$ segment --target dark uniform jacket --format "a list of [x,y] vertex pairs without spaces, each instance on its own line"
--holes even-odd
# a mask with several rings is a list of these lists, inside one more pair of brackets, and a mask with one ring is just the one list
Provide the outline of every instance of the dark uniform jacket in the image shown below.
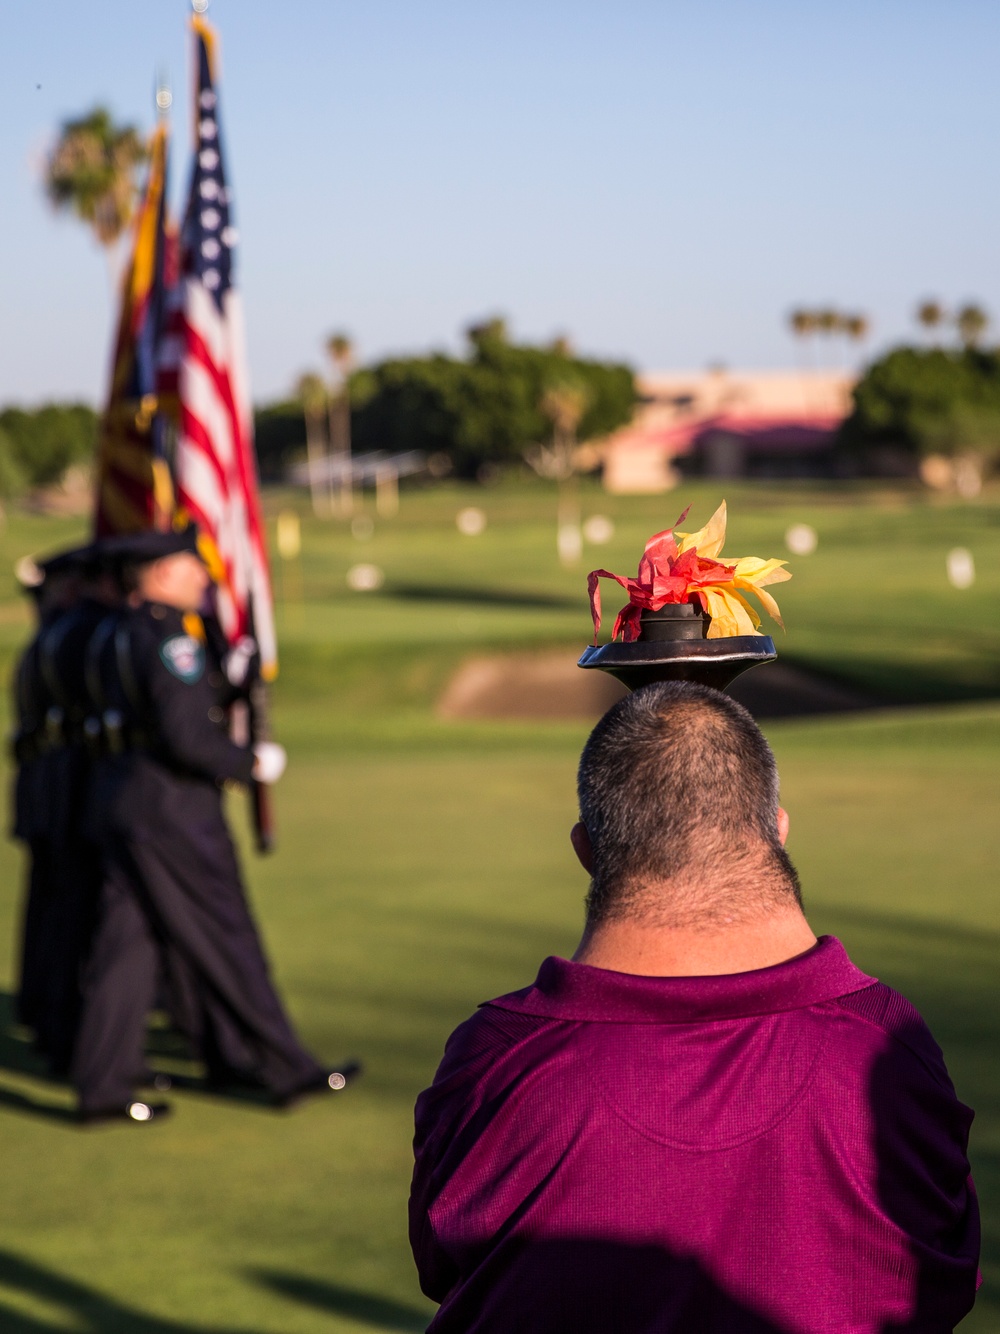
[[141,1061],[145,1014],[153,1002],[155,974],[161,972],[169,1011],[215,1078],[245,1077],[281,1096],[326,1078],[314,1058],[301,1046],[278,1000],[243,889],[237,857],[222,811],[222,789],[227,782],[251,782],[253,750],[233,744],[225,729],[225,708],[232,695],[217,651],[207,645],[199,622],[169,607],[150,602],[126,614],[99,646],[99,689],[104,745],[93,801],[95,831],[105,850],[99,926],[85,989],[85,1008],[74,1060],[74,1076],[84,1108],[123,1106]]
[[252,750],[233,744],[226,731],[226,707],[231,693],[216,655],[208,651],[203,634],[192,633],[191,619],[176,609],[155,603],[146,603],[124,615],[100,650],[99,677],[104,698],[100,701],[107,747],[122,753],[109,757],[98,802],[105,833],[129,833],[145,827],[179,826],[186,830],[220,808],[222,787],[227,781],[249,784],[253,763]]
[[49,807],[51,756],[62,740],[62,721],[61,712],[41,670],[42,645],[58,627],[60,613],[47,618],[23,653],[15,672],[14,698],[16,722],[14,752],[18,767],[13,792],[13,835],[28,843],[49,836],[51,824]]
[[91,787],[93,747],[84,730],[90,709],[84,686],[85,651],[97,628],[109,617],[109,608],[86,597],[75,606],[48,617],[21,660],[17,675],[18,732],[15,747],[19,765],[15,789],[15,835],[29,844],[30,866],[23,920],[18,1007],[19,1019],[35,1029],[37,1045],[60,1071],[68,1064],[80,1005],[80,974],[89,948],[100,878],[99,852],[85,833],[85,811]]

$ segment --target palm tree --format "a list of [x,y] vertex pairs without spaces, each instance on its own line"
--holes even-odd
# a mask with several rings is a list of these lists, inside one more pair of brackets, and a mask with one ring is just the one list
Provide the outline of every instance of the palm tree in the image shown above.
[[936,299],[926,299],[919,304],[915,313],[917,321],[930,335],[944,323],[946,316],[943,306]]
[[[789,324],[794,336],[801,341],[804,353],[808,350],[808,341],[817,330],[817,319],[815,311],[799,308],[792,311],[789,316]],[[803,360],[807,360],[808,356],[804,356]]]
[[483,347],[491,343],[498,344],[504,344],[508,342],[509,334],[506,321],[500,316],[496,316],[471,325],[466,330],[466,334],[474,350],[481,351]]
[[539,446],[526,457],[539,474],[555,479],[558,490],[557,517],[557,549],[563,565],[574,565],[581,551],[579,503],[576,494],[576,476],[575,455],[577,430],[589,403],[590,395],[586,386],[577,380],[564,379],[550,383],[544,390],[539,405],[540,412],[552,423],[552,444]]
[[551,460],[548,469],[548,476],[565,479],[573,473],[573,454],[576,444],[576,432],[589,401],[589,395],[585,385],[567,380],[551,384],[544,391],[539,404],[540,412],[549,419],[553,426],[552,443],[548,448]]
[[[346,333],[338,332],[327,337],[325,347],[333,366],[333,383],[328,405],[330,450],[342,461],[344,468],[338,508],[342,516],[349,517],[353,510],[353,493],[352,474],[349,466],[351,454],[351,428],[349,378],[354,365],[354,348],[352,340]],[[334,504],[332,468],[330,474],[330,503]]]
[[116,247],[132,219],[137,196],[137,172],[148,156],[147,147],[135,126],[115,124],[108,109],[98,106],[80,119],[64,121],[57,141],[46,163],[45,187],[48,197],[57,210],[71,212],[88,226],[106,253],[112,277],[117,277]]
[[[819,332],[829,339],[844,331],[844,317],[835,309],[831,307],[825,307],[820,309],[815,313],[816,327]],[[840,361],[838,354],[834,359],[839,365]]]
[[817,331],[829,339],[841,331],[842,327],[842,317],[836,310],[830,307],[825,307],[816,312],[815,317]]
[[842,330],[850,342],[855,343],[860,347],[866,338],[870,330],[870,322],[867,316],[861,313],[853,313],[843,317],[841,322]]
[[305,373],[299,377],[296,386],[296,396],[302,405],[305,421],[309,479],[313,510],[318,518],[329,508],[323,506],[319,474],[323,455],[322,438],[328,403],[328,388],[321,375],[314,373]]
[[982,307],[974,303],[967,303],[957,313],[955,317],[955,324],[962,342],[966,348],[975,348],[985,332],[990,322],[988,315]]

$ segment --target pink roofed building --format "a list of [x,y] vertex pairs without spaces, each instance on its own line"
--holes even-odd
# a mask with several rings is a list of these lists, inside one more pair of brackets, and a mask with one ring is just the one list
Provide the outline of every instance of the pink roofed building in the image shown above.
[[720,369],[697,373],[648,373],[636,377],[640,400],[632,422],[593,448],[595,460],[599,454],[606,489],[617,494],[654,493],[670,489],[685,474],[731,477],[830,476],[834,471],[834,442],[837,429],[850,410],[855,376],[841,371],[729,371]]

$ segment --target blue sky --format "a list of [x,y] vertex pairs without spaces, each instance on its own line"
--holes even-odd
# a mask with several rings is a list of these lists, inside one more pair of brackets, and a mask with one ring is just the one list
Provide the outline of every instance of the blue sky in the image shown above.
[[[214,0],[210,12],[223,41],[221,113],[232,178],[255,398],[281,395],[301,371],[322,364],[322,336],[341,327],[353,333],[363,357],[458,346],[469,321],[502,312],[520,337],[541,340],[566,331],[582,351],[623,358],[638,368],[781,367],[797,358],[784,318],[794,304],[830,303],[871,315],[871,349],[908,337],[918,298],[981,299],[1000,322],[1000,6],[989,0],[330,0]],[[39,162],[59,120],[104,100],[118,116],[150,126],[155,71],[167,68],[175,93],[173,195],[183,195],[188,139],[188,51],[184,0],[32,0],[5,6],[0,33],[0,169],[4,263],[0,268],[0,403],[72,395],[98,402],[104,392],[111,306],[105,261],[80,225],[54,217],[40,195]]]

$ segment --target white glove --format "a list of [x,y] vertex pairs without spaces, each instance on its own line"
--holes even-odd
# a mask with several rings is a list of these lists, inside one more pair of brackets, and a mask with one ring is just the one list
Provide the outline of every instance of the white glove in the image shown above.
[[287,753],[282,745],[272,742],[259,742],[253,746],[254,760],[252,776],[256,781],[265,784],[273,784],[281,778],[287,766]]
[[246,683],[249,668],[258,647],[256,642],[251,636],[244,636],[239,639],[226,656],[224,665],[227,678],[234,688],[239,688]]

